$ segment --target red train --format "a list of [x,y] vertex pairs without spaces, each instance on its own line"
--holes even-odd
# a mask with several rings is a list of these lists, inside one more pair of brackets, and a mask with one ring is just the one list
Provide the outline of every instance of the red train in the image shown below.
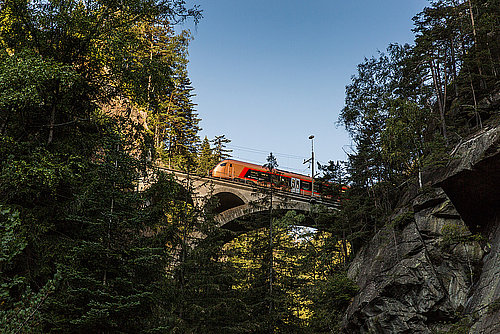
[[[212,177],[217,177],[239,181],[250,182],[261,185],[266,186],[270,185],[271,174],[275,176],[272,183],[281,189],[295,193],[307,195],[311,196],[312,181],[311,177],[295,173],[279,170],[274,173],[270,173],[265,167],[258,165],[231,159],[225,159],[215,166],[211,173]],[[322,184],[314,182],[314,197],[322,197],[321,192]]]

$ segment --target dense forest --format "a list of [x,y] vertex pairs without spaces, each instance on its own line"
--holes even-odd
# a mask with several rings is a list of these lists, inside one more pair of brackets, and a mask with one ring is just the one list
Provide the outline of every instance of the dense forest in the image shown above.
[[[188,7],[183,0],[22,1],[6,0],[0,2],[0,326],[4,333],[335,333],[340,330],[343,314],[357,288],[345,273],[352,256],[384,223],[410,190],[425,191],[424,175],[445,164],[453,145],[497,119],[500,65],[500,0],[435,0],[414,17],[415,42],[411,45],[390,44],[385,51],[361,63],[346,90],[345,104],[338,122],[348,130],[356,146],[346,161],[321,166],[321,180],[330,182],[329,194],[339,199],[340,209],[334,213],[315,205],[308,214],[272,210],[241,222],[247,226],[247,233],[234,233],[215,224],[212,200],[200,207],[187,200],[192,189],[177,184],[172,176],[157,169],[158,164],[203,175],[230,153],[225,135],[201,140],[192,86],[187,70],[190,35],[187,31],[176,33],[173,27],[184,20],[202,20],[202,7]],[[139,188],[139,181],[147,176],[153,181],[146,189]],[[271,154],[265,167],[276,168],[279,164]],[[315,228],[303,228],[307,219]],[[271,188],[264,196],[273,196]]]

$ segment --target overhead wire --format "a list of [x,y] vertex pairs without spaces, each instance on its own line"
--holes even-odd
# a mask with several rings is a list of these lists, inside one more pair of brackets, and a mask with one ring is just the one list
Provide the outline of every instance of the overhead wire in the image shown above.
[[[243,156],[237,153],[236,152],[242,152],[255,154],[259,155],[263,155],[267,156],[269,153],[268,151],[252,148],[237,145],[229,144],[226,147],[232,150],[236,154],[231,154],[232,157],[238,159],[257,164],[262,164],[263,160],[258,161],[254,159],[249,159],[248,155]],[[276,157],[280,157],[288,159],[304,161],[310,158],[308,157],[278,152],[272,152]],[[302,174],[307,174],[306,170],[310,169],[310,164],[303,169],[287,166],[281,164],[279,167],[281,169],[296,172]],[[315,160],[322,165],[323,165],[323,161]]]
[[[304,174],[307,169],[309,169],[309,167],[307,167],[303,169],[299,169],[292,167],[280,165],[279,168],[279,169],[283,170],[296,172],[300,174]],[[234,158],[238,159],[243,160],[246,162],[253,163],[259,165],[263,164],[262,163],[262,161],[257,161],[249,158],[245,156],[245,157],[240,156],[232,154],[231,157]]]
[[278,152],[261,150],[257,149],[244,147],[230,144],[226,145],[229,149],[233,148],[238,151],[243,151],[251,153],[266,154],[273,153],[273,155],[287,158],[296,159],[309,159],[310,157],[301,156]]
[[[231,144],[226,145],[229,149],[234,148],[234,149],[248,152],[252,153],[269,154],[270,152],[271,151],[260,150],[258,149],[245,147]],[[272,151],[273,155],[287,158],[300,160],[301,159],[307,159],[307,157],[296,155],[285,153],[277,152],[273,152]]]

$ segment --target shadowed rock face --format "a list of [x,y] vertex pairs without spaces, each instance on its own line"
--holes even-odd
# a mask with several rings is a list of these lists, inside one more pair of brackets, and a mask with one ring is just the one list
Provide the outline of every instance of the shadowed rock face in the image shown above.
[[467,292],[472,287],[471,276],[482,256],[482,250],[478,242],[446,244],[443,233],[449,229],[462,229],[465,225],[447,197],[441,190],[416,198],[413,212],[410,207],[402,210],[393,217],[391,223],[374,237],[371,241],[358,255],[349,270],[349,276],[355,280],[360,288],[360,292],[354,299],[348,310],[344,325],[346,332],[366,333],[372,331],[379,333],[430,333],[435,330],[444,328],[443,322],[455,320],[455,310],[466,308]]
[[500,333],[500,221],[497,216],[496,221],[494,221],[494,228],[490,231],[488,241],[485,247],[486,253],[483,259],[483,265],[481,273],[468,301],[466,309],[466,313],[474,315],[476,320],[470,332],[473,333],[488,333],[495,334]]
[[[357,255],[349,270],[349,276],[358,283],[360,291],[353,300],[344,319],[343,328],[345,333],[431,333],[441,330],[447,330],[461,319],[467,318],[470,333],[500,333],[500,304],[500,280],[500,127],[487,129],[458,146],[454,151],[453,159],[447,168],[434,175],[434,190],[421,194],[392,217],[390,222]],[[458,235],[469,235],[480,232],[484,239],[479,242],[469,238],[457,238]]]
[[480,231],[486,233],[491,229],[491,224],[495,219],[500,203],[500,127],[485,130],[461,144],[454,151],[453,157],[443,176],[436,185],[442,187],[454,204],[464,221],[473,232]]
[[[485,254],[482,260],[482,270],[470,292],[470,297],[466,306],[466,313],[473,315],[475,321],[470,332],[477,333],[500,333],[500,127],[485,130],[456,148],[454,156],[454,164],[448,165],[447,174],[438,185],[442,187],[455,205],[466,224],[473,233],[480,232],[487,241],[484,246]],[[497,307],[492,303],[497,302]]]

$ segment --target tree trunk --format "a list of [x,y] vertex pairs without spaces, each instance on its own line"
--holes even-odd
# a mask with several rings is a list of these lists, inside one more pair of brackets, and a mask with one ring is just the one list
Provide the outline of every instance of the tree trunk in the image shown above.
[[49,124],[49,133],[48,137],[47,144],[51,144],[53,140],[54,129],[56,110],[56,103],[54,102],[52,106]]
[[490,46],[488,42],[487,43],[488,50],[488,54],[490,61],[491,66],[492,68],[492,72],[495,78],[497,78],[498,75],[497,72],[494,60],[493,59]]
[[10,117],[10,113],[8,113],[7,116],[2,124],[1,128],[0,129],[0,134],[3,135],[6,133],[7,127]]
[[474,41],[475,45],[477,45],[477,36],[475,27],[475,23],[474,18],[472,5],[471,0],[468,0],[469,8],[470,17],[472,26]]
[[[166,119],[164,120],[165,124],[164,123],[165,129],[167,126],[171,127],[171,124],[167,124],[168,122],[168,118],[170,117],[170,113],[172,101],[175,90],[173,90],[170,95],[168,104],[166,112]],[[163,142],[163,138],[161,141],[160,138],[155,138],[155,145],[158,149],[162,140]],[[172,145],[170,145],[169,150],[169,159],[170,161],[170,157]],[[171,135],[169,135],[169,141],[171,144]],[[157,123],[161,122],[160,121],[159,118]]]
[[447,134],[446,131],[445,114],[444,105],[442,100],[441,91],[438,82],[437,74],[433,59],[431,58],[429,62],[436,92],[438,105],[440,114],[440,118],[443,135],[445,139],[446,144],[448,144]]
[[473,97],[474,107],[474,112],[476,120],[476,125],[482,128],[482,121],[477,108],[477,103],[475,91],[473,84],[472,77],[470,70],[469,71],[469,76],[471,89]]
[[455,97],[457,100],[459,96],[458,94],[457,75],[456,59],[455,48],[455,44],[452,37],[450,42],[451,46],[451,56],[453,79],[453,84],[455,96]]
[[480,81],[482,88],[486,89],[486,83],[484,79],[483,74],[481,63],[479,59],[477,58],[478,56],[477,52],[478,50],[478,44],[477,35],[475,27],[475,23],[472,4],[470,0],[468,0],[470,17],[471,21],[474,43],[474,47],[476,50],[476,57],[475,57],[477,62],[478,70],[480,78]]
[[[106,261],[107,263],[105,267],[106,267],[103,275],[103,286],[107,285],[107,265],[109,262],[109,255],[111,243],[111,234],[112,222],[114,211],[115,204],[114,191],[116,187],[116,182],[113,182],[111,199],[110,204],[110,214],[108,222],[107,232],[106,249]],[[116,157],[114,165],[115,169],[115,172],[118,168],[118,157]],[[117,145],[117,154],[119,154],[120,146],[121,145]]]
[[51,112],[49,123],[49,133],[48,137],[47,144],[51,144],[53,142],[54,134],[55,121],[56,117],[56,112],[58,97],[60,88],[59,87],[59,83],[57,83],[57,85],[54,91],[54,97]]

